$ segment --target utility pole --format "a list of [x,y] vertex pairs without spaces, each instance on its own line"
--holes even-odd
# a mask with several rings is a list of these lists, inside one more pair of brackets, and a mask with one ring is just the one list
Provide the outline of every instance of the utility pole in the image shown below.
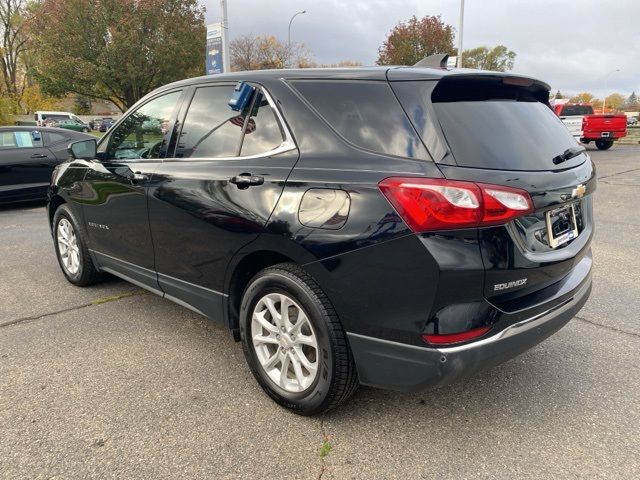
[[222,15],[222,19],[221,23],[222,27],[222,50],[223,70],[223,74],[231,71],[230,59],[229,54],[229,30],[228,21],[227,4],[226,0],[220,0],[221,11]]
[[457,68],[462,68],[462,61],[463,39],[463,32],[464,10],[464,0],[461,0],[460,13],[459,19],[458,42],[457,66]]

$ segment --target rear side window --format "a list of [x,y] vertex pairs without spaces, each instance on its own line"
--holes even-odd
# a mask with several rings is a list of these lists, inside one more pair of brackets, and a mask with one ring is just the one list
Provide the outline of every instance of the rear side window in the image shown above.
[[251,116],[248,121],[242,145],[241,156],[246,156],[255,155],[271,151],[281,145],[284,139],[284,135],[276,117],[275,113],[264,95],[257,93]]
[[234,92],[234,86],[211,86],[196,89],[184,122],[176,151],[176,158],[209,158],[232,157],[237,156],[244,124],[244,116],[233,110],[229,107],[228,103]]
[[415,81],[394,83],[394,89],[403,105],[409,111],[415,111],[412,120],[418,125],[425,120],[419,114],[426,109],[415,109],[414,105],[425,105],[431,103],[437,121],[457,165],[466,167],[509,170],[547,170],[564,169],[582,163],[585,159],[584,155],[580,155],[571,160],[558,165],[553,164],[552,159],[566,150],[576,146],[576,141],[546,103],[548,92],[538,85],[523,86],[504,84],[502,78],[484,79],[467,78],[440,81],[434,89],[433,82]]
[[297,81],[292,84],[336,132],[347,140],[358,147],[380,153],[403,157],[428,158],[428,154],[389,86],[386,82],[354,81]]
[[69,138],[57,133],[55,133],[49,132],[48,135],[50,144],[56,144],[71,140]]

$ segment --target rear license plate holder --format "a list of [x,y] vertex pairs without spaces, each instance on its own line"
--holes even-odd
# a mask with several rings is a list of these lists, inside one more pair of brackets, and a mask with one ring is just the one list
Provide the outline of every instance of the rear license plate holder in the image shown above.
[[578,236],[578,229],[575,208],[575,204],[572,203],[549,211],[545,213],[549,247],[555,248],[568,242]]

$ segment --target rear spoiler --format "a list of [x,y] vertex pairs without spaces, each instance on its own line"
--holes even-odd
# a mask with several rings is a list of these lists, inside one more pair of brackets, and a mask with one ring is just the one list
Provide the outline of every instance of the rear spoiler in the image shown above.
[[447,68],[447,63],[449,58],[449,54],[434,54],[426,57],[421,60],[412,66],[414,67],[421,68]]

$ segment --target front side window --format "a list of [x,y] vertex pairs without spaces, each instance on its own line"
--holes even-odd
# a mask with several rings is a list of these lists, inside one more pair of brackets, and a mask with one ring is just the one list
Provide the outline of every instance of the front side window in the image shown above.
[[36,148],[43,147],[42,134],[37,131],[4,131],[0,133],[0,148],[6,149],[25,148]]
[[237,155],[242,135],[242,131],[244,124],[244,116],[240,113],[231,109],[228,104],[234,92],[234,86],[211,86],[197,88],[189,107],[182,129],[176,152],[176,158],[212,158],[233,157]]
[[125,118],[121,124],[113,131],[110,137],[106,153],[106,159],[124,160],[129,159],[150,159],[161,158],[168,140],[169,126],[172,116],[181,93],[179,90],[156,98],[147,103]]

